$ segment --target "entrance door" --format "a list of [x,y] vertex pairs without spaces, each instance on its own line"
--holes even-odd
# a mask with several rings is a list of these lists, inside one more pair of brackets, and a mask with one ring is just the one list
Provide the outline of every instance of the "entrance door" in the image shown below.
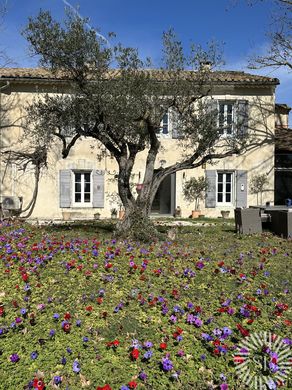
[[281,170],[277,169],[275,171],[275,197],[274,201],[275,205],[283,205],[285,204],[285,200],[289,198],[291,199],[292,197],[292,170],[291,168],[289,169],[285,169]]
[[156,193],[152,206],[151,213],[155,214],[173,215],[175,208],[175,174],[172,174],[164,179],[160,185]]

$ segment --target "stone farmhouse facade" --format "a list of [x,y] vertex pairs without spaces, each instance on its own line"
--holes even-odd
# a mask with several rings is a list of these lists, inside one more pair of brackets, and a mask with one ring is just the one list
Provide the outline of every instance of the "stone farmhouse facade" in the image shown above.
[[[98,212],[101,218],[109,217],[113,208],[119,209],[116,178],[117,167],[110,155],[96,145],[96,141],[87,138],[79,140],[66,159],[62,159],[60,151],[61,147],[56,140],[56,148],[50,151],[48,167],[40,179],[39,192],[35,208],[31,218],[50,220],[75,219],[92,219]],[[204,201],[200,202],[200,210],[205,216],[214,217],[221,216],[221,211],[230,211],[231,217],[235,207],[245,207],[256,204],[256,195],[250,192],[250,182],[253,176],[265,173],[268,179],[268,184],[263,196],[263,202],[274,202],[274,142],[260,143],[260,147],[238,156],[234,155],[225,159],[206,164],[195,170],[180,171],[164,180],[156,194],[152,209],[153,215],[171,216],[179,206],[182,217],[189,217],[194,206],[184,199],[182,191],[184,182],[191,177],[206,176],[210,184]],[[246,114],[245,131],[257,131],[260,137],[273,139],[275,132],[275,89],[279,83],[278,79],[255,75],[234,71],[213,71],[210,76],[213,80],[214,87],[212,98],[218,109],[218,123],[222,128],[222,137],[232,135],[233,125],[238,119],[238,112],[244,110]],[[2,120],[0,145],[2,150],[21,147],[19,140],[22,134],[21,120],[26,114],[26,106],[46,93],[54,93],[66,83],[66,79],[53,77],[48,71],[38,68],[5,68],[0,70],[0,112],[5,106],[9,108]],[[0,197],[22,196],[24,206],[30,201],[33,188],[32,174],[28,170],[24,172],[18,171],[16,165],[1,161],[0,188]],[[161,124],[160,135],[164,147],[156,162],[158,169],[178,160],[181,152],[178,143],[177,135],[169,113],[165,113]],[[145,154],[141,152],[134,167],[133,186],[138,188],[143,178]],[[14,123],[13,127],[5,128],[5,122]]]

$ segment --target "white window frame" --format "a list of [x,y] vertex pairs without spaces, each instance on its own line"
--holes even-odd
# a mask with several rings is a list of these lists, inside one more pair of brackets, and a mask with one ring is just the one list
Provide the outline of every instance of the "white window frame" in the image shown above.
[[[92,207],[93,203],[93,181],[92,170],[73,170],[72,173],[72,206],[75,207]],[[77,173],[81,174],[81,202],[76,202],[75,199],[75,174]],[[90,202],[84,202],[84,184],[85,182],[84,175],[90,173]]]
[[[218,108],[218,113],[217,124],[219,131],[221,137],[232,137],[235,133],[235,123],[236,119],[235,112],[235,107],[236,101],[230,100],[218,100],[218,105],[217,110]],[[228,111],[228,105],[232,105],[232,114],[231,133],[227,132],[228,123],[227,122],[228,114],[227,109]],[[222,105],[224,106],[223,119],[223,127],[220,126],[220,106]],[[222,133],[220,132],[221,130],[219,129],[222,129]]]
[[[216,204],[219,206],[229,206],[233,205],[234,199],[235,183],[235,179],[234,181],[235,176],[234,171],[217,171],[216,180]],[[229,202],[226,201],[226,183],[227,185],[226,176],[227,174],[231,174],[231,190],[230,195],[231,193],[231,198]],[[222,202],[220,201],[218,201],[218,192],[219,194],[218,187],[219,182],[218,178],[219,174],[222,174],[223,176],[223,180],[222,185],[223,183],[222,199],[223,197]]]
[[[171,114],[170,109],[168,109],[168,111],[163,114],[163,117],[160,123],[159,131],[157,133],[158,137],[165,138],[172,138],[171,123],[171,118],[170,120]],[[163,133],[163,124],[164,124],[163,120],[165,115],[167,115],[167,133]]]

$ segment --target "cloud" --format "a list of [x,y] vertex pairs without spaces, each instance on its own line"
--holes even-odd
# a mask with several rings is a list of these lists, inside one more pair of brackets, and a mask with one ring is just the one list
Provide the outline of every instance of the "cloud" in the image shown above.
[[[71,5],[67,0],[62,0],[62,1],[65,5],[71,9],[78,18],[83,19],[83,18],[76,8]],[[88,29],[95,31],[97,37],[101,38],[102,40],[106,42],[109,47],[110,47],[110,43],[109,42],[103,35],[99,33],[88,23],[84,24],[86,25]]]

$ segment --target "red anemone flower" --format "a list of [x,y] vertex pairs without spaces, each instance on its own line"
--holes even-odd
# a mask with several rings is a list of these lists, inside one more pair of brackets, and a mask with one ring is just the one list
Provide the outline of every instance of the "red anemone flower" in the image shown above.
[[139,356],[139,350],[135,348],[131,351],[131,356],[133,360],[137,360]]
[[35,378],[33,382],[33,385],[34,389],[39,390],[43,390],[45,388],[45,384],[42,379],[36,378]]

